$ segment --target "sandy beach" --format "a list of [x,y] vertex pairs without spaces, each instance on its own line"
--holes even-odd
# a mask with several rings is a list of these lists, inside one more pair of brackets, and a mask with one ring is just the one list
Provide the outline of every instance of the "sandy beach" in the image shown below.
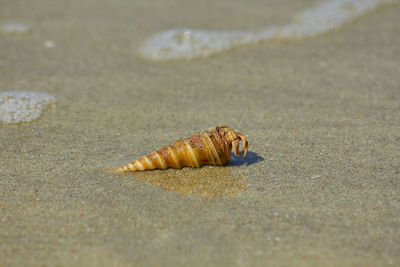
[[[138,52],[146,38],[162,31],[181,26],[202,29],[259,30],[271,25],[288,23],[299,11],[320,3],[316,0],[226,1],[108,1],[104,0],[72,1],[29,0],[21,2],[0,1],[0,23],[17,22],[27,25],[30,30],[22,34],[0,33],[0,91],[27,90],[49,94],[57,98],[57,104],[50,106],[34,122],[14,124],[0,123],[0,266],[362,266],[400,266],[400,7],[398,3],[382,6],[333,31],[314,38],[292,41],[278,40],[240,47],[205,58],[162,62],[143,59]],[[227,125],[245,134],[249,143],[249,155],[244,160],[237,158],[225,167],[156,171],[141,173],[116,173],[116,168],[197,131],[219,125]]]

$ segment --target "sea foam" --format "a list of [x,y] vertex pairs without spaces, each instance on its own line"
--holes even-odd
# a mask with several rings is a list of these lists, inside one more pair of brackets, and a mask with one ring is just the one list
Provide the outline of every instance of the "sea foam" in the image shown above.
[[49,104],[56,103],[56,98],[48,94],[32,92],[28,91],[5,91],[0,93],[0,121],[7,123],[30,122],[40,117],[41,114],[44,108],[46,108]]
[[206,57],[242,45],[251,44],[278,39],[281,40],[302,39],[319,35],[335,29],[352,20],[378,7],[383,4],[398,1],[396,0],[328,0],[318,6],[305,11],[295,18],[294,22],[283,26],[272,26],[266,29],[259,31],[220,31],[183,28],[178,28],[159,33],[148,39],[140,49],[139,54],[146,59],[161,61],[188,59]]
[[2,32],[8,34],[24,34],[30,31],[30,27],[22,23],[12,22],[7,23],[2,25],[0,25],[0,32]]

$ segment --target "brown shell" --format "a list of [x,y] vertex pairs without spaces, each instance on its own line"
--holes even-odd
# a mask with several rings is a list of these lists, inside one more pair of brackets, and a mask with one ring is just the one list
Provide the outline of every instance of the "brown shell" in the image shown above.
[[[236,157],[244,152],[244,156],[246,155],[248,145],[245,137],[240,133],[226,126],[218,126],[212,128],[194,133],[191,137],[183,139],[177,140],[174,144],[162,147],[160,150],[151,152],[151,153],[119,168],[120,172],[141,171],[158,169],[190,167],[197,168],[206,165],[224,165],[230,161],[230,154],[233,147]],[[241,140],[243,143],[243,150],[239,153],[239,144]]]

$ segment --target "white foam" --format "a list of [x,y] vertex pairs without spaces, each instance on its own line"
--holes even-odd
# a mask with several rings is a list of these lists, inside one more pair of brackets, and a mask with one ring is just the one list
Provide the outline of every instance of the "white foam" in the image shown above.
[[54,41],[48,40],[47,39],[44,43],[44,46],[47,48],[54,48],[55,44]]
[[30,27],[22,23],[19,23],[13,22],[11,23],[7,23],[3,25],[0,25],[0,32],[3,32],[7,34],[23,34],[29,32],[30,28]]
[[222,52],[241,45],[250,44],[277,39],[283,40],[300,39],[316,36],[335,29],[352,20],[386,3],[397,1],[398,0],[329,0],[316,7],[305,11],[296,18],[293,23],[281,26],[273,26],[264,30],[258,31],[225,31],[199,30],[187,28],[178,28],[159,33],[147,40],[140,50],[140,54],[146,59],[162,61],[199,58]]
[[49,104],[56,103],[56,98],[50,95],[46,94],[27,91],[5,91],[0,93],[0,121],[10,123],[29,122],[39,118],[44,108],[46,108]]

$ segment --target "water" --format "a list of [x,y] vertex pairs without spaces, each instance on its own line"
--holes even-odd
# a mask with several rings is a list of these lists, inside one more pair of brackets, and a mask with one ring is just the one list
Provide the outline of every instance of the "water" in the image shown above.
[[386,3],[393,2],[396,0],[328,0],[318,6],[302,12],[293,22],[282,26],[272,26],[260,31],[240,31],[236,30],[220,31],[184,28],[178,28],[159,33],[148,39],[140,49],[139,54],[146,59],[160,61],[202,58],[228,50],[241,45],[255,44],[263,41],[300,39],[317,36],[340,27],[344,24]]
[[11,123],[30,122],[34,120],[39,118],[42,112],[49,104],[56,103],[56,98],[52,96],[47,94],[28,91],[5,91],[0,93],[0,122]]
[[11,22],[0,25],[0,32],[2,32],[8,34],[24,34],[30,31],[30,27],[22,23],[14,22]]

